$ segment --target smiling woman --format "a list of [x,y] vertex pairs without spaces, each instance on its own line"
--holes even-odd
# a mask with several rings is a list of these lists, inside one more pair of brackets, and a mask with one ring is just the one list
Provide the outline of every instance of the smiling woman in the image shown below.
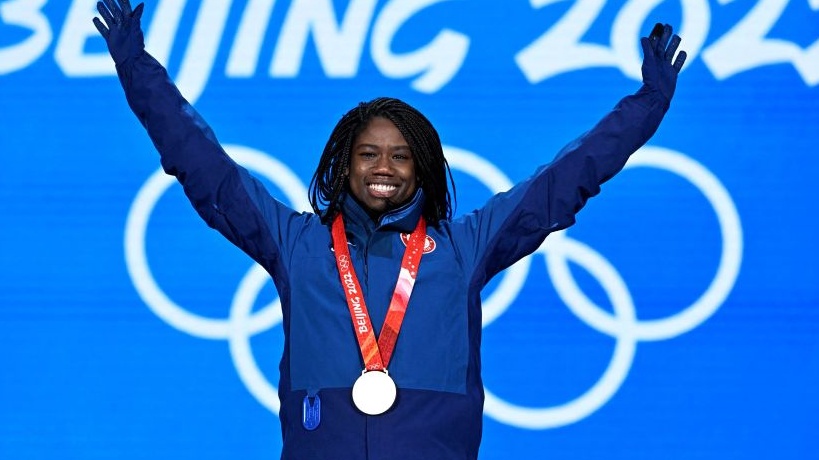
[[326,222],[330,222],[340,210],[347,191],[376,222],[384,213],[406,204],[421,191],[423,214],[429,224],[451,218],[452,206],[449,187],[455,194],[455,188],[438,133],[428,119],[414,107],[396,98],[381,97],[368,102],[363,102],[343,115],[330,135],[311,182],[310,198],[313,209]]
[[359,134],[354,142],[349,171],[349,185],[351,193],[366,209],[371,216],[376,220],[384,213],[408,202],[416,190],[416,174],[412,152],[404,137],[393,123],[386,118],[376,117],[368,122],[364,130]]
[[428,119],[413,107],[395,98],[378,98],[358,105],[341,117],[324,148],[309,189],[313,213],[300,213],[271,197],[259,181],[227,155],[210,128],[170,80],[165,69],[145,51],[140,23],[143,4],[132,11],[128,0],[107,0],[97,6],[104,22],[95,18],[96,27],[106,40],[128,102],[159,150],[164,171],[176,177],[201,217],[265,269],[274,280],[280,296],[285,344],[280,366],[279,393],[284,459],[476,459],[481,439],[484,396],[480,366],[482,317],[480,292],[494,276],[537,249],[549,234],[574,224],[575,215],[654,133],[668,108],[685,55],[676,53],[679,40],[668,26],[659,25],[641,41],[644,53],[643,86],[633,95],[625,97],[595,127],[562,150],[556,160],[470,214],[453,219],[449,184],[453,182],[438,134]]

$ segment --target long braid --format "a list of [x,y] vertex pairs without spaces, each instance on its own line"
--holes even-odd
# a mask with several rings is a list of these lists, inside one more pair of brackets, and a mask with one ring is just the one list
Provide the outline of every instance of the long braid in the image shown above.
[[[310,184],[310,200],[313,210],[322,217],[322,221],[329,222],[340,210],[343,199],[348,190],[348,183],[351,152],[354,140],[374,117],[384,117],[393,123],[407,142],[412,152],[418,184],[424,191],[426,198],[423,211],[424,217],[430,224],[435,225],[441,220],[449,220],[452,215],[452,205],[455,189],[451,171],[443,154],[441,142],[436,130],[425,116],[405,102],[392,98],[379,98],[362,103],[342,116],[330,136]],[[453,188],[451,197],[448,184]]]
[[[446,180],[449,169],[442,150],[441,143],[436,132],[423,129],[423,125],[404,121],[401,117],[386,115],[393,122],[406,140],[410,143],[410,147],[414,154],[416,173],[421,180],[420,187],[424,189],[427,200],[425,204],[424,215],[427,220],[435,222],[442,219],[447,220],[451,218],[451,202]],[[431,155],[415,154],[415,152],[431,152]]]
[[345,117],[340,120],[327,142],[310,185],[310,202],[315,213],[322,215],[323,219],[331,219],[339,209],[345,191],[348,174],[350,152],[353,139],[352,133],[357,125],[354,120]]

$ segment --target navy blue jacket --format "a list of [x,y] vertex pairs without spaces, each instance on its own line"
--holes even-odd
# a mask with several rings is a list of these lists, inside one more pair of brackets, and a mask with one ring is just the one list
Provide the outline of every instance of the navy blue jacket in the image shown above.
[[[436,247],[422,258],[416,284],[389,369],[399,389],[396,403],[385,415],[365,416],[351,402],[351,386],[364,368],[331,249],[330,229],[313,213],[298,213],[271,197],[261,184],[226,154],[209,127],[177,90],[162,66],[146,53],[117,67],[128,102],[160,152],[163,169],[178,179],[191,202],[204,221],[239,247],[271,275],[281,299],[285,344],[280,366],[279,396],[284,459],[477,459],[482,427],[483,391],[480,362],[481,322],[480,291],[493,276],[535,250],[549,233],[569,227],[588,198],[599,193],[600,185],[622,169],[629,156],[652,137],[668,107],[668,101],[647,86],[625,98],[591,130],[563,149],[551,163],[538,169],[533,176],[505,192],[492,197],[482,209],[427,229]],[[383,322],[396,280],[404,247],[399,234],[413,231],[425,198],[420,190],[411,202],[374,222],[353,199],[346,200],[342,208],[354,263],[376,331]],[[311,432],[302,426],[302,401],[307,393],[321,397],[321,424]]]

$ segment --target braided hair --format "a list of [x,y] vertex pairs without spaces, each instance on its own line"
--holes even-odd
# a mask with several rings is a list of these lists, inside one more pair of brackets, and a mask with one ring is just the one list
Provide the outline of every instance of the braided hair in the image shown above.
[[398,99],[382,97],[363,102],[343,115],[333,130],[326,144],[310,184],[309,197],[313,209],[325,223],[330,222],[341,209],[341,204],[349,189],[349,171],[351,164],[351,151],[356,138],[366,127],[372,118],[382,117],[391,121],[406,140],[412,153],[418,186],[423,189],[425,197],[423,214],[429,225],[435,225],[442,220],[450,220],[452,213],[452,202],[446,176],[452,187],[452,196],[455,197],[455,186],[449,166],[443,154],[442,145],[437,132],[428,119],[415,108]]

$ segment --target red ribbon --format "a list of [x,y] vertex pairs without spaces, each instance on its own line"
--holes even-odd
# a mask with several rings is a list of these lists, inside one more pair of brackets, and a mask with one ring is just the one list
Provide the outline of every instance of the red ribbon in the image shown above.
[[342,216],[338,214],[332,224],[333,245],[340,279],[345,295],[366,371],[385,370],[389,364],[400,330],[414,285],[426,238],[426,220],[421,216],[415,229],[410,236],[402,261],[398,278],[381,332],[377,340],[373,329],[360,284],[356,275],[348,247],[348,242]]

